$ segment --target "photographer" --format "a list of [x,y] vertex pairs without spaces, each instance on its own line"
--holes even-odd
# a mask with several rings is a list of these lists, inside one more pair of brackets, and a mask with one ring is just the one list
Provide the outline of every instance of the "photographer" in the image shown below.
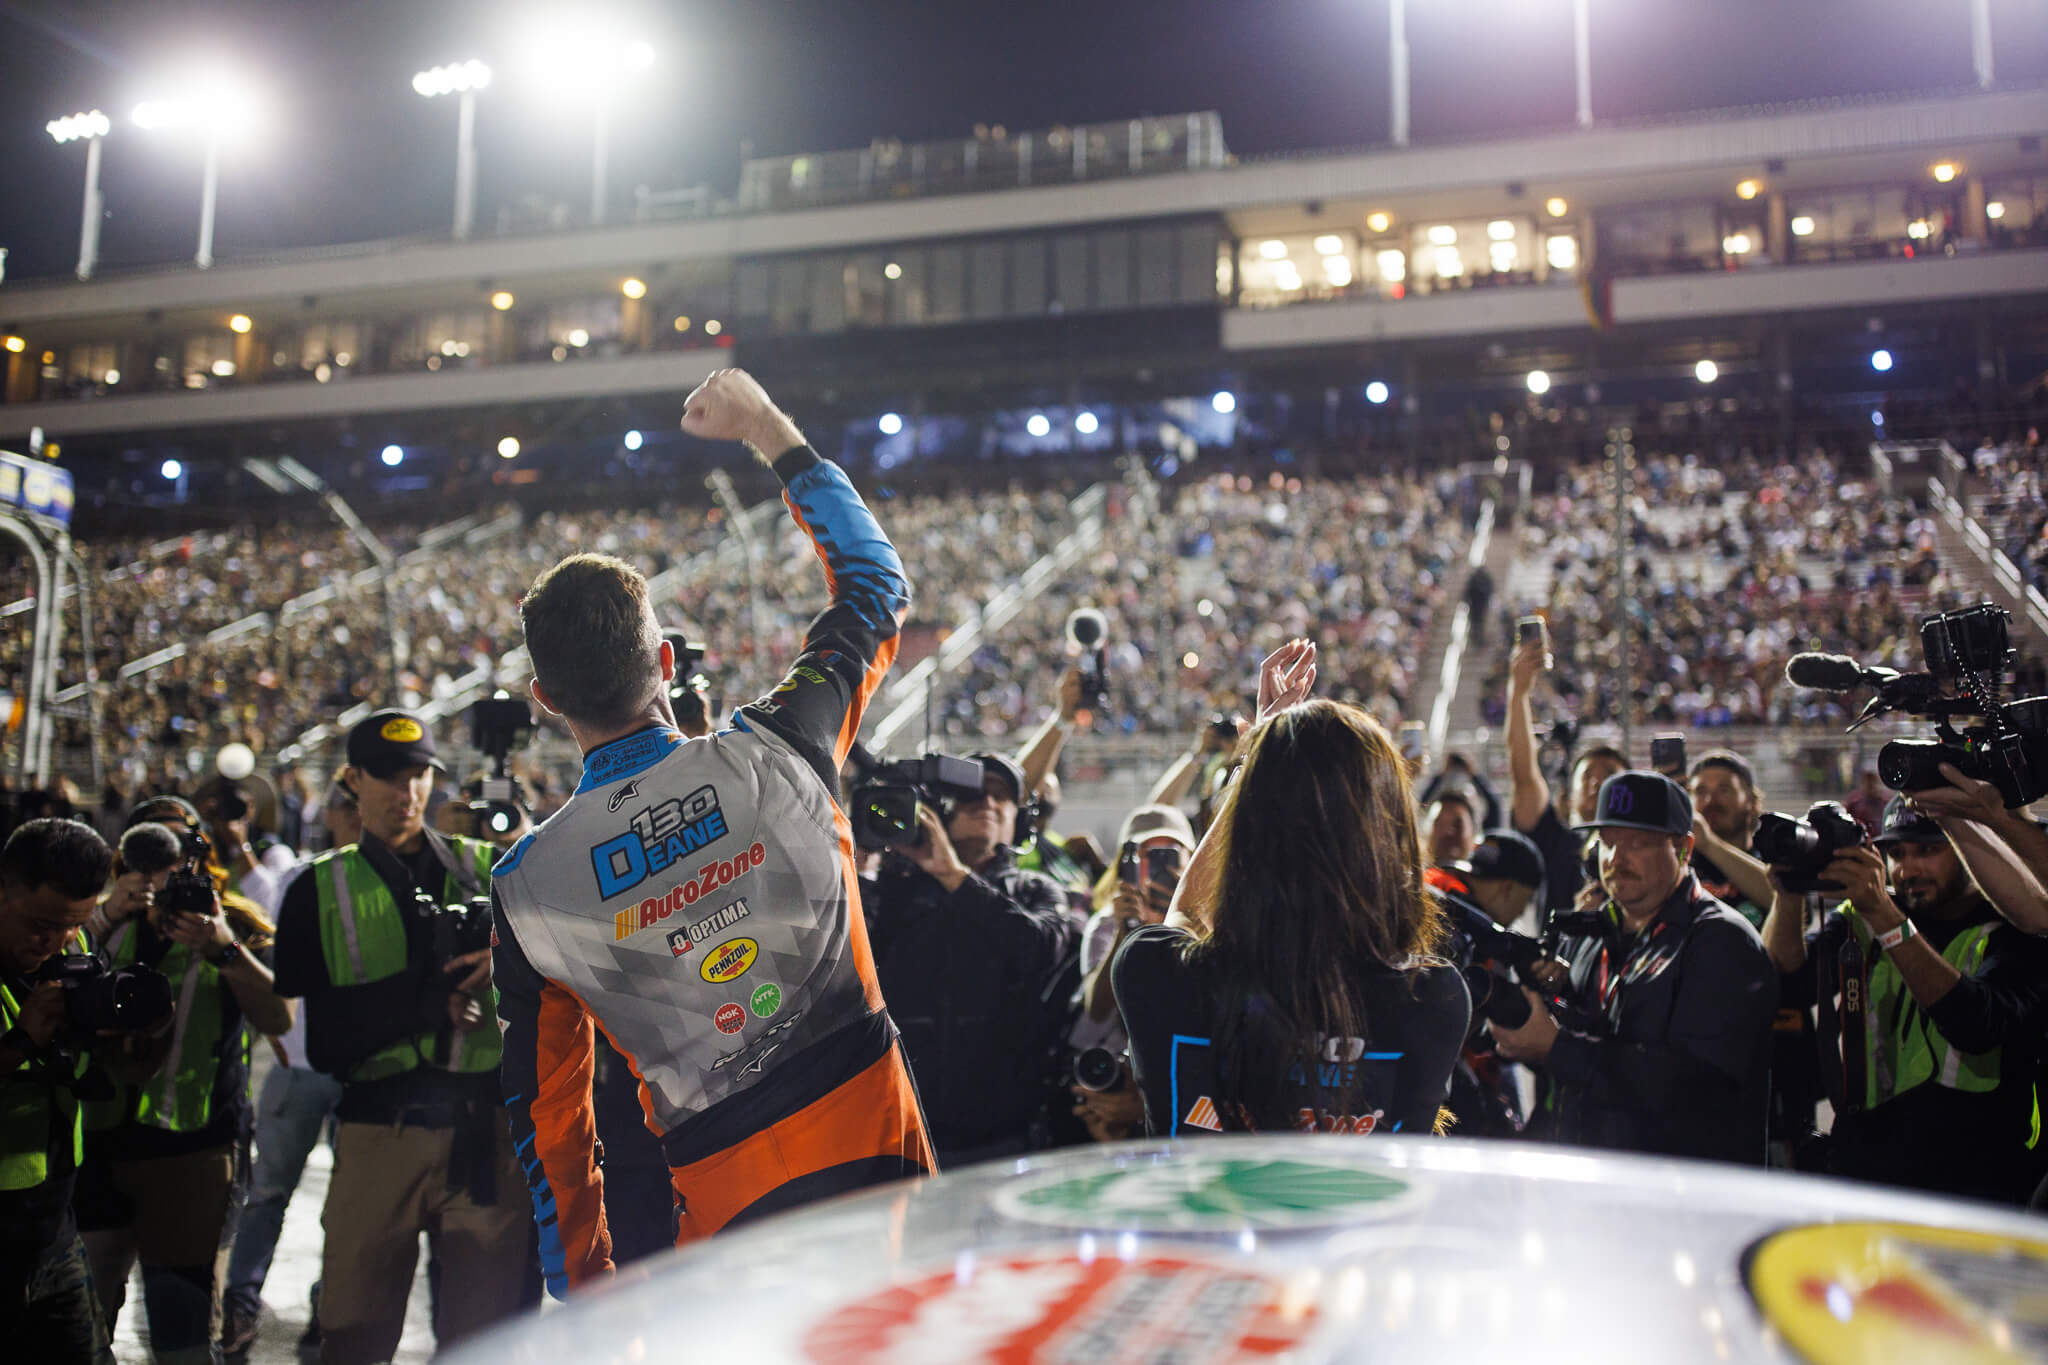
[[1437,866],[1465,862],[1471,858],[1479,843],[1478,812],[1474,796],[1466,787],[1446,784],[1428,804],[1423,819],[1425,847],[1430,863]]
[[944,822],[928,806],[919,809],[923,840],[887,856],[874,883],[862,886],[876,971],[918,1082],[934,1147],[943,1165],[958,1166],[1048,1146],[1045,1060],[1070,1023],[1069,1003],[1076,984],[1077,924],[1058,885],[1042,874],[1017,869],[1012,851],[1023,781],[1022,771],[1006,757],[982,753],[983,793],[956,801]]
[[1153,1136],[1175,1136],[1210,1131],[1432,1132],[1437,1123],[1470,1016],[1465,983],[1451,964],[1429,956],[1443,933],[1441,911],[1424,891],[1422,851],[1405,763],[1383,728],[1357,707],[1307,699],[1315,677],[1315,646],[1297,639],[1269,656],[1261,668],[1259,719],[1245,741],[1245,763],[1182,880],[1168,922],[1129,933],[1111,963],[1112,985],[1130,1037],[1132,1062]]
[[2009,809],[1993,784],[1969,777],[1945,762],[1938,769],[1950,785],[1913,792],[1906,800],[1938,824],[1974,879],[2000,914],[2014,927],[2026,933],[2048,936],[2048,833],[2021,810]]
[[1700,758],[1690,769],[1688,790],[1695,809],[1694,832],[1696,844],[1693,868],[1704,889],[1760,928],[1772,898],[1767,869],[1750,852],[1756,829],[1764,804],[1749,762],[1728,750],[1716,750]]
[[334,1365],[387,1360],[399,1341],[421,1233],[426,1231],[442,1270],[435,1309],[435,1335],[443,1348],[516,1311],[528,1253],[527,1215],[517,1195],[522,1179],[497,1091],[500,1033],[490,991],[490,949],[456,941],[476,933],[467,916],[456,933],[458,910],[484,894],[494,853],[488,844],[431,833],[422,824],[434,773],[442,768],[430,731],[412,714],[389,710],[374,713],[350,729],[338,783],[355,798],[362,841],[318,857],[286,890],[276,951],[279,992],[305,1000],[307,1052],[313,1065],[342,1081],[333,1173],[328,1191],[319,1311],[322,1359]]
[[[191,825],[133,822],[120,841],[115,885],[102,906],[102,953],[115,968],[146,965],[174,982],[176,1004],[169,1028],[140,1046],[150,1077],[139,1085],[120,1087],[112,1104],[93,1108],[75,1206],[110,1329],[124,1305],[131,1270],[140,1262],[152,1350],[162,1359],[206,1359],[217,1337],[224,1289],[225,1251],[246,1190],[252,1117],[249,1089],[252,1033],[286,1033],[294,1022],[291,1005],[274,990],[269,958],[272,927],[252,902],[219,889],[227,874],[211,864],[207,841]],[[159,802],[141,807],[173,820],[178,808]]]
[[[1129,1040],[1111,988],[1109,965],[1126,937],[1143,927],[1163,923],[1194,846],[1193,831],[1184,813],[1170,806],[1146,805],[1128,814],[1119,833],[1120,861],[1100,889],[1109,898],[1085,925],[1080,952],[1081,1009],[1069,1037],[1078,1054],[1098,1047],[1121,1057]],[[1126,1069],[1120,1084],[1098,1091],[1078,1083],[1072,1087],[1076,1112],[1095,1141],[1115,1140],[1143,1126],[1143,1101]]]
[[1585,876],[1582,861],[1586,839],[1574,828],[1593,818],[1600,788],[1608,778],[1628,767],[1627,757],[1611,747],[1595,745],[1582,752],[1571,765],[1567,786],[1553,805],[1550,787],[1542,772],[1533,714],[1533,693],[1537,676],[1553,667],[1546,637],[1539,636],[1521,640],[1511,657],[1506,726],[1512,785],[1512,827],[1533,840],[1542,855],[1547,877],[1541,907],[1546,914],[1572,910]]
[[111,872],[112,854],[97,832],[77,821],[41,819],[18,826],[0,852],[0,1335],[11,1359],[66,1365],[112,1365],[109,1335],[70,1206],[83,1140],[80,1106],[72,1088],[87,1072],[84,1056],[65,1058],[55,1049],[67,1027],[67,989],[58,982],[37,978],[53,955],[89,953],[82,931]]
[[[1487,1029],[1484,1008],[1493,990],[1512,991],[1512,985],[1492,972],[1513,964],[1494,960],[1474,940],[1474,915],[1505,930],[1523,918],[1545,877],[1541,857],[1532,840],[1509,830],[1490,831],[1465,863],[1432,866],[1424,878],[1446,902],[1453,916],[1448,955],[1462,966],[1469,962],[1484,978],[1467,973],[1467,985],[1476,1007],[1447,1101],[1459,1137],[1512,1137],[1524,1131],[1524,1107],[1514,1067],[1500,1056]],[[1541,961],[1535,942],[1487,934],[1489,946],[1503,942],[1526,942],[1535,966]]]
[[[1820,1005],[1823,1021],[1822,1066],[1837,1093],[1834,1129],[1818,1151],[1818,1165],[1831,1174],[2012,1204],[2025,1202],[2048,1167],[2048,1148],[2041,1144],[2037,1092],[2048,1012],[2048,942],[2005,925],[1979,891],[1938,825],[1901,796],[1893,798],[1873,844],[1840,849],[1822,875],[1845,888],[1847,900],[1810,939],[1800,933],[1804,899],[1786,892],[1775,899],[1767,926],[1768,942],[1791,999]],[[1843,987],[1852,968],[1860,977],[1861,993]]]
[[1573,1025],[1567,1029],[1533,991],[1531,1017],[1519,1028],[1492,1025],[1500,1054],[1544,1069],[1552,1083],[1556,1134],[1563,1141],[1591,1146],[1762,1165],[1765,1159],[1772,1026],[1778,978],[1753,927],[1704,891],[1688,865],[1694,847],[1692,803],[1681,788],[1660,774],[1631,770],[1603,782],[1588,829],[1597,833],[1600,872],[1613,932],[1579,940],[1572,952],[1568,992]]
[[668,692],[676,670],[639,572],[612,556],[572,555],[541,574],[520,605],[537,703],[563,718],[584,754],[584,774],[570,801],[500,863],[494,875],[496,984],[505,1021],[504,1099],[522,1143],[548,1291],[556,1297],[610,1275],[613,1266],[591,1119],[592,1030],[600,1024],[636,1070],[647,1127],[663,1139],[679,1243],[829,1195],[927,1172],[934,1166],[909,1069],[874,974],[856,885],[850,816],[838,803],[838,778],[871,697],[894,659],[911,592],[898,555],[841,470],[814,452],[788,417],[744,371],[719,370],[687,398],[681,428],[696,439],[740,441],[781,479],[792,518],[819,554],[831,602],[811,623],[802,652],[772,693],[739,709],[728,727],[691,741],[680,735]]

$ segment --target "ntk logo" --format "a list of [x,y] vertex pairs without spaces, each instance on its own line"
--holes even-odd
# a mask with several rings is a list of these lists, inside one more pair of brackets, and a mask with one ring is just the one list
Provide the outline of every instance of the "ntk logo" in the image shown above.
[[636,814],[629,822],[629,830],[591,849],[591,859],[601,897],[608,900],[629,890],[678,861],[724,837],[728,831],[714,787],[706,784],[684,797],[656,804]]

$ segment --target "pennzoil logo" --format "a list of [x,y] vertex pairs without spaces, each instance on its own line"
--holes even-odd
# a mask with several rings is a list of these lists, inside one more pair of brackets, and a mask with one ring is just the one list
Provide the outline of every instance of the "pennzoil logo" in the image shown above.
[[724,984],[741,978],[753,967],[759,955],[758,942],[752,938],[743,937],[728,941],[709,952],[700,969],[700,975],[705,982],[713,984]]
[[386,722],[379,730],[380,737],[388,741],[399,743],[416,743],[424,737],[423,727],[416,721],[407,717],[396,717]]

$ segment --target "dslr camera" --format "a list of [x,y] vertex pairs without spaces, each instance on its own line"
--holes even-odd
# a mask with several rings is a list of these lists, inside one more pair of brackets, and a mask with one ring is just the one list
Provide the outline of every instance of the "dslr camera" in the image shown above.
[[[1916,792],[1948,785],[1939,770],[1944,763],[1995,787],[2008,808],[2017,808],[2048,795],[2048,696],[2004,702],[2001,693],[2014,652],[2010,643],[2010,612],[1988,601],[1967,609],[1924,617],[1919,628],[1925,672],[1907,672],[1865,666],[1846,656],[1801,653],[1788,662],[1785,676],[1796,686],[1838,693],[1870,686],[1876,693],[1848,729],[1852,731],[1880,715],[1896,712],[1932,718],[1938,739],[1892,740],[1878,752],[1878,772],[1886,785],[1897,791]],[[1951,721],[1965,716],[1976,719],[1967,729],[1957,730]]]
[[490,948],[492,931],[491,899],[487,893],[462,902],[443,904],[427,891],[415,891],[415,910],[429,925],[434,972],[438,974],[448,963],[465,954]]
[[923,841],[917,814],[921,806],[941,807],[947,798],[972,799],[984,790],[984,769],[978,761],[936,753],[894,761],[881,761],[856,744],[851,752],[858,776],[850,792],[851,828],[856,845],[867,852],[914,847]]
[[1868,842],[1862,825],[1837,802],[1819,802],[1811,806],[1803,819],[1771,811],[1761,815],[1752,845],[1756,856],[1773,870],[1781,884],[1789,891],[1800,894],[1843,891],[1842,886],[1819,875],[1841,850]]
[[194,829],[181,835],[182,861],[176,866],[154,899],[163,913],[203,919],[211,917],[219,907],[217,892],[208,867],[211,850],[205,836]]
[[170,1017],[175,1004],[169,978],[155,968],[139,965],[114,968],[98,953],[73,955],[57,954],[48,959],[33,979],[38,982],[56,982],[64,988],[66,1040],[84,1039],[103,1032],[142,1033]]
[[708,652],[707,643],[688,639],[684,631],[667,629],[662,635],[671,645],[675,658],[675,676],[668,689],[671,705],[679,724],[687,728],[710,724],[721,710],[719,699],[710,693],[710,678],[698,667]]

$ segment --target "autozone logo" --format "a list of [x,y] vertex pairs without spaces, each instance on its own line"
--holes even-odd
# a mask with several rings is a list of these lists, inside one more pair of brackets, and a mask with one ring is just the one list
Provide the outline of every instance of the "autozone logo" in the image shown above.
[[751,913],[746,899],[742,897],[696,923],[674,931],[667,938],[673,956],[680,958],[691,952],[696,944],[729,927]]
[[751,969],[758,956],[758,943],[755,939],[742,937],[730,941],[711,951],[700,968],[700,974],[705,983],[724,984],[738,979]]
[[601,898],[608,900],[627,891],[729,833],[715,789],[708,783],[685,796],[652,805],[631,817],[628,830],[592,848],[590,855]]
[[[615,941],[622,941],[643,930],[655,927],[681,909],[694,905],[765,862],[765,846],[758,842],[733,858],[705,864],[689,879],[677,884],[661,895],[647,898],[615,913]],[[699,929],[706,919],[686,936],[695,942],[705,936]]]

